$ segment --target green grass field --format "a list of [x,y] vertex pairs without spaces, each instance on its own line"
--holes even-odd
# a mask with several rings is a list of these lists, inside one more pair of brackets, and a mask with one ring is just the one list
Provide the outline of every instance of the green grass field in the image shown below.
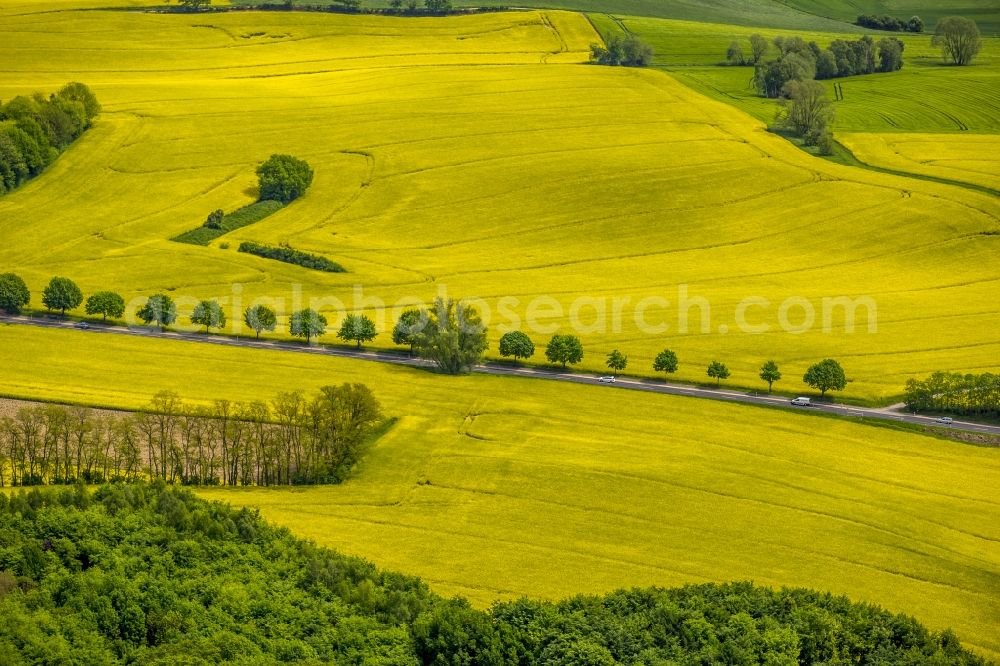
[[[837,132],[953,132],[1000,133],[1000,38],[984,38],[983,49],[972,66],[961,68],[942,65],[940,50],[930,45],[931,35],[918,35],[897,35],[905,44],[903,69],[898,72],[841,78],[826,82],[832,99],[834,82],[842,87],[844,99],[835,103],[836,115],[834,127]],[[605,35],[630,31],[651,44],[657,52],[653,63],[698,91],[735,106],[765,122],[773,122],[777,107],[775,101],[758,97],[750,85],[754,68],[723,66],[726,50],[731,42],[738,40],[749,53],[749,36],[757,32],[768,38],[797,35],[826,47],[833,39],[856,38],[839,32],[825,32],[748,28],[730,25],[595,14],[590,17],[597,28]]]
[[[106,108],[96,126],[39,179],[0,201],[0,265],[23,275],[36,295],[54,273],[77,279],[85,291],[118,288],[131,300],[166,288],[187,312],[196,299],[216,297],[243,306],[260,297],[284,299],[285,310],[313,303],[335,316],[337,300],[354,309],[356,287],[388,304],[431,301],[443,288],[453,296],[480,297],[493,316],[492,354],[509,304],[538,343],[569,324],[575,306],[586,348],[584,369],[600,371],[606,354],[617,347],[630,356],[630,371],[650,375],[652,357],[667,345],[681,356],[680,380],[703,381],[708,362],[721,359],[733,370],[732,384],[757,387],[756,369],[768,357],[779,361],[787,379],[777,388],[797,391],[806,366],[826,356],[840,359],[852,381],[846,393],[857,400],[892,400],[908,378],[941,369],[979,372],[999,368],[992,304],[1000,269],[994,260],[1000,237],[981,235],[998,227],[1000,201],[938,184],[881,175],[810,158],[738,110],[704,97],[660,72],[580,66],[595,35],[583,16],[556,12],[525,12],[427,20],[285,12],[192,16],[94,11],[0,13],[1,98],[56,87],[71,79],[93,86]],[[275,151],[307,158],[318,174],[307,196],[266,219],[199,248],[167,240],[198,225],[216,208],[231,210],[254,200],[254,166]],[[236,253],[243,240],[291,247],[335,258],[351,273],[331,276]],[[839,309],[822,330],[822,299],[870,297],[878,306],[877,332],[869,334],[864,315],[851,335]],[[770,327],[764,334],[738,332],[737,305],[756,297],[746,323]],[[679,284],[711,305],[706,327],[699,308],[682,308]],[[528,328],[529,305],[541,297],[544,313],[562,307],[562,316],[536,317]],[[787,302],[787,327],[797,330],[814,310],[815,326],[802,333],[786,333],[778,316]],[[635,306],[659,298],[643,317],[661,333],[638,325]],[[680,309],[690,314],[689,331],[682,335]],[[391,346],[384,333],[374,345]]]
[[343,486],[284,490],[204,490],[203,497],[260,507],[264,516],[324,545],[371,559],[380,566],[421,576],[441,593],[466,595],[478,604],[521,595],[551,598],[637,585],[669,585],[710,580],[750,579],[770,586],[799,585],[842,593],[914,615],[934,628],[954,627],[964,641],[987,654],[1000,655],[1000,524],[1000,459],[997,451],[828,418],[590,386],[487,376],[444,378],[423,371],[326,357],[162,341],[0,325],[0,384],[11,394],[141,408],[158,390],[173,389],[190,401],[267,399],[280,390],[312,390],[325,384],[359,380],[371,386],[389,415],[401,418],[364,459],[355,477]]

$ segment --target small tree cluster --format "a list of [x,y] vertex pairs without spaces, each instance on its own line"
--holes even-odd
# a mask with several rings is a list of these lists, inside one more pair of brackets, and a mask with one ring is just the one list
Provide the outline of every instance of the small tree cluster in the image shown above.
[[313,170],[306,162],[289,155],[279,154],[274,154],[266,161],[259,165],[256,171],[259,182],[259,200],[274,200],[284,203],[288,203],[303,195],[313,181]]
[[914,16],[907,20],[898,19],[887,15],[859,15],[856,21],[856,25],[882,31],[922,33],[924,28],[924,21],[918,16]]
[[945,412],[964,415],[1000,417],[1000,375],[991,373],[971,374],[937,372],[923,380],[911,379],[907,381],[904,399],[908,410],[913,411]]
[[608,38],[604,45],[596,44],[591,44],[591,62],[602,65],[619,66],[646,66],[650,64],[654,55],[652,47],[642,41],[634,35],[630,34],[624,37],[617,35]]
[[772,40],[778,54],[774,59],[766,60],[759,58],[751,64],[755,65],[753,83],[759,95],[770,98],[776,98],[784,94],[786,84],[792,81],[820,80],[880,72],[892,72],[902,68],[904,43],[895,37],[884,37],[877,42],[871,37],[866,35],[857,40],[835,40],[824,50],[814,41],[807,42],[800,37],[778,37]]

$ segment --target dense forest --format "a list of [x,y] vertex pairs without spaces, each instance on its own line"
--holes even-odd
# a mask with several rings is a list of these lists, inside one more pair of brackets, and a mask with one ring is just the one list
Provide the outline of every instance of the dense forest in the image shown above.
[[66,148],[87,129],[100,110],[100,106],[92,91],[83,83],[70,83],[48,98],[37,92],[32,97],[18,96],[0,106],[0,194],[10,191],[42,172]]
[[103,413],[79,406],[42,405],[20,408],[13,417],[0,418],[0,485],[71,484],[78,480],[91,483],[140,480],[154,478],[191,485],[273,485],[338,483],[347,476],[367,438],[383,423],[381,407],[371,391],[361,383],[324,387],[311,399],[300,392],[280,393],[270,402],[239,403],[217,399],[211,407],[186,404],[173,392],[159,392],[145,409],[133,414]]
[[321,663],[413,666],[674,664],[866,665],[883,664],[985,665],[985,661],[963,650],[952,632],[931,633],[911,618],[838,597],[800,589],[769,590],[746,583],[693,585],[682,588],[621,591],[602,597],[578,596],[556,604],[523,599],[495,605],[488,613],[471,608],[465,601],[439,598],[417,579],[377,570],[373,565],[317,547],[263,522],[255,512],[206,502],[159,479],[152,484],[113,484],[91,492],[82,485],[0,495],[0,662],[96,665],[106,664]]

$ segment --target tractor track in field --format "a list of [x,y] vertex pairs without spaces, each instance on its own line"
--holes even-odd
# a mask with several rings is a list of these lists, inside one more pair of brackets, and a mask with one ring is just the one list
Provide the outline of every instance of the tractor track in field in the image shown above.
[[[0,315],[0,324],[39,327],[83,334],[123,335],[196,344],[207,344],[282,352],[301,353],[391,364],[427,370],[433,370],[433,363],[389,351],[371,351],[325,346],[319,344],[305,345],[300,343],[170,331],[164,332],[144,326],[129,327],[96,323],[88,324],[88,330],[74,330],[79,324],[69,320]],[[815,402],[808,408],[790,406],[788,398],[745,391],[665,383],[661,380],[622,378],[613,383],[600,385],[606,390],[634,390],[668,395],[709,399],[754,406],[776,408],[799,412],[804,416],[810,414],[844,417],[863,423],[873,421],[877,423],[893,422],[936,428],[935,418],[877,408],[859,407],[830,402]],[[554,381],[595,386],[595,375],[537,367],[516,367],[498,364],[481,364],[472,369],[476,374]],[[954,430],[990,436],[1000,435],[1000,425],[995,425],[957,420],[941,429],[941,434]]]

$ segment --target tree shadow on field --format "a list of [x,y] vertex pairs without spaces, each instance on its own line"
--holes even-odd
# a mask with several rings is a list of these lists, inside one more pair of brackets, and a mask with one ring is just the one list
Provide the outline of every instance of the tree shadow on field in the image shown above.
[[243,194],[249,197],[252,197],[255,201],[259,199],[260,194],[259,191],[259,187],[255,186],[251,186],[243,190]]

